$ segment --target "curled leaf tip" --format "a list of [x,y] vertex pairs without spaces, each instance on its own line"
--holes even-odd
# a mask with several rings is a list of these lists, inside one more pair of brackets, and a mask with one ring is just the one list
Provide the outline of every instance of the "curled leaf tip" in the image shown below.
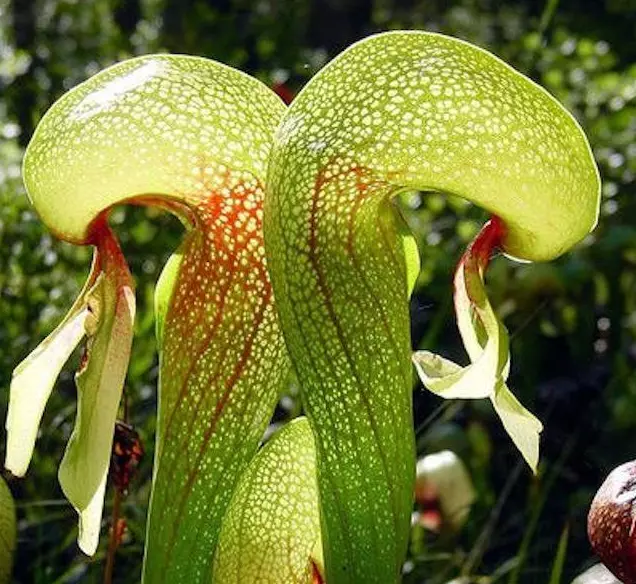
[[103,476],[91,499],[86,507],[82,509],[75,508],[79,516],[78,523],[78,546],[83,553],[89,556],[93,556],[98,547],[106,484],[107,471]]
[[520,404],[506,385],[510,367],[509,340],[507,330],[495,313],[486,294],[484,279],[486,270],[494,250],[499,247],[505,235],[505,228],[500,219],[494,218],[489,220],[463,255],[456,270],[454,282],[454,298],[458,327],[471,364],[463,368],[452,362],[427,351],[418,351],[412,357],[420,378],[427,389],[447,399],[454,398],[475,399],[488,397],[511,438],[533,471],[536,472],[539,452],[539,435],[542,429],[541,423]]
[[15,475],[23,476],[26,472],[33,450],[43,411],[60,371],[75,349],[85,340],[85,347],[76,378],[78,393],[78,410],[74,428],[59,470],[59,478],[63,491],[79,515],[79,546],[85,553],[92,555],[96,549],[114,425],[130,353],[134,315],[134,297],[132,279],[115,238],[104,221],[95,225],[92,234],[96,250],[90,274],[84,288],[62,323],[14,371],[10,389],[9,409],[6,423],[7,433],[6,468]]
[[85,325],[88,336],[86,351],[76,378],[78,394],[78,411],[74,429],[69,440],[58,474],[63,491],[80,515],[80,547],[88,554],[94,553],[97,543],[104,493],[116,418],[126,375],[132,343],[135,303],[132,279],[125,261],[113,234],[104,223],[96,233],[96,250],[97,263],[102,275],[98,286],[87,295],[86,301],[89,312]]
[[64,365],[74,351],[95,325],[94,304],[92,300],[100,286],[103,274],[96,254],[87,281],[72,307],[57,328],[22,362],[14,370],[10,386],[9,403],[6,423],[7,437],[7,448],[5,466],[15,476],[25,476],[33,452],[39,426],[45,407],[57,379]]
[[11,382],[9,407],[6,424],[7,436],[7,445],[5,466],[13,475],[21,477],[25,475],[33,452],[39,426],[44,409],[60,371],[72,353],[85,336],[85,324],[89,315],[88,306],[81,304],[71,309],[64,321],[14,370]]

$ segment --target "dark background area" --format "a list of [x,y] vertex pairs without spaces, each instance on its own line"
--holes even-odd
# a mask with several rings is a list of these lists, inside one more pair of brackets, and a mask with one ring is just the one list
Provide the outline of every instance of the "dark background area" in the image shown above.
[[[164,51],[207,56],[247,71],[283,92],[295,92],[342,48],[371,33],[400,27],[449,33],[491,50],[546,87],[572,111],[587,132],[603,177],[602,210],[598,229],[567,256],[546,265],[520,265],[498,257],[488,275],[489,294],[512,335],[512,389],[544,423],[541,464],[536,478],[526,469],[487,401],[446,403],[415,385],[415,424],[420,455],[451,447],[468,465],[479,496],[461,533],[436,535],[414,526],[405,583],[443,584],[461,576],[468,582],[547,583],[560,536],[567,525],[569,533],[563,582],[567,582],[594,561],[585,535],[585,516],[593,494],[611,468],[636,456],[636,187],[636,0],[516,0],[329,1],[77,0],[0,0],[0,417],[4,417],[12,368],[59,322],[79,290],[89,266],[90,250],[61,243],[48,234],[29,206],[19,175],[22,152],[43,112],[64,92],[108,64],[135,55]],[[46,410],[33,461],[26,479],[10,481],[20,515],[15,583],[101,582],[112,490],[108,490],[102,541],[95,558],[85,558],[76,547],[76,515],[62,497],[55,475],[76,411],[72,367],[64,371]],[[120,208],[111,217],[137,282],[138,312],[134,350],[126,388],[129,419],[141,434],[147,453],[123,507],[129,529],[117,557],[114,582],[139,582],[153,452],[157,374],[152,307],[153,286],[165,259],[177,246],[182,232],[177,220],[152,210]],[[421,249],[422,269],[412,303],[413,347],[426,348],[466,362],[452,311],[451,283],[453,266],[486,217],[467,203],[433,194],[409,193],[400,201]],[[297,415],[300,407],[292,387],[276,411],[277,421]]]

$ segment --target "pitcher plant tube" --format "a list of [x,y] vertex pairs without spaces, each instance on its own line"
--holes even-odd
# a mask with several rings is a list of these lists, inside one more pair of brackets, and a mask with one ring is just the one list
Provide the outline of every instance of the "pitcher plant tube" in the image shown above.
[[532,466],[536,465],[539,423],[520,405],[505,386],[508,369],[508,337],[484,294],[484,271],[494,245],[509,256],[530,262],[558,257],[585,236],[597,222],[600,186],[598,173],[587,140],[574,118],[545,91],[490,53],[455,39],[421,32],[393,32],[371,37],[352,46],[322,69],[291,103],[276,133],[268,174],[264,221],[267,258],[284,337],[301,386],[302,400],[316,440],[317,474],[326,583],[397,583],[405,555],[412,504],[415,461],[411,395],[412,381],[408,299],[419,267],[416,245],[392,201],[398,192],[415,189],[459,195],[485,208],[496,217],[463,256],[455,282],[455,300],[462,337],[473,365],[464,368],[429,353],[417,353],[414,358],[423,381],[430,389],[448,397],[491,397],[510,435]]
[[247,583],[278,584],[282,582],[292,584],[321,584],[323,568],[317,489],[315,477],[315,450],[313,436],[306,418],[300,417],[285,425],[260,451],[241,478],[225,516],[214,563],[214,581],[223,584],[242,584]]
[[[460,41],[432,33],[396,32],[371,37],[347,49],[309,82],[287,110],[279,98],[256,80],[220,64],[194,57],[148,56],[116,65],[69,92],[43,118],[27,151],[23,173],[30,198],[45,223],[64,240],[97,248],[89,281],[64,322],[16,370],[11,388],[6,466],[16,475],[25,474],[44,405],[62,365],[84,338],[87,349],[77,379],[79,401],[76,425],[59,472],[64,492],[80,514],[80,546],[90,554],[96,547],[113,428],[130,351],[134,313],[133,281],[107,220],[110,208],[121,203],[157,205],[178,215],[186,226],[184,242],[165,267],[156,290],[156,318],[160,360],[159,423],[143,578],[145,582],[264,582],[397,583],[406,551],[415,466],[411,395],[412,369],[407,301],[420,268],[417,246],[392,200],[401,190],[412,189],[457,194],[484,207],[494,215],[462,257],[455,276],[455,303],[461,335],[472,364],[464,368],[429,352],[418,352],[413,359],[425,386],[445,397],[489,397],[517,447],[534,469],[537,461],[540,424],[514,397],[506,385],[509,368],[508,336],[486,297],[484,274],[494,248],[525,262],[552,259],[569,249],[594,227],[598,215],[599,177],[586,140],[575,120],[545,91],[489,53]],[[256,456],[258,445],[290,369],[289,353],[308,419],[292,422]]]
[[108,212],[119,203],[155,205],[176,213],[187,227],[184,242],[163,271],[156,293],[160,362],[160,380],[157,442],[143,577],[148,582],[201,582],[209,579],[221,521],[238,479],[257,450],[289,369],[266,270],[261,224],[266,167],[273,135],[285,106],[271,90],[247,75],[209,60],[178,56],[149,56],[114,65],[66,94],[42,119],[25,155],[24,175],[29,197],[45,224],[63,240],[96,246],[92,271],[85,288],[62,324],[16,369],[11,386],[6,467],[17,476],[26,472],[44,405],[62,365],[76,345],[86,338],[85,355],[77,377],[78,409],[75,427],[59,470],[60,484],[80,516],[79,546],[90,555],[96,548],[114,425],[130,353],[134,311],[133,282],[115,238],[107,224]]

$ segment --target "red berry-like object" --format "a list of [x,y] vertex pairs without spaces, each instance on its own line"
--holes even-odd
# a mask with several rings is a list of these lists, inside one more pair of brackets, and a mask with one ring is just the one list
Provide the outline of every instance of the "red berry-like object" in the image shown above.
[[636,584],[636,461],[631,461],[618,467],[611,472],[598,491],[592,503],[588,516],[588,537],[595,552],[611,572],[625,584]]

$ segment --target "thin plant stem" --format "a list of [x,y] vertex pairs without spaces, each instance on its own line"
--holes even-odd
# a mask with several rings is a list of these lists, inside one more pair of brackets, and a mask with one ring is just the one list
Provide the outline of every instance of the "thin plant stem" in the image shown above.
[[111,528],[104,575],[104,584],[112,584],[112,580],[116,553],[119,544],[118,537],[118,525],[121,506],[122,492],[120,488],[116,487],[114,496],[113,507],[111,518]]
[[562,450],[559,458],[551,469],[546,481],[540,497],[538,501],[534,506],[533,511],[528,525],[525,531],[517,556],[518,560],[511,574],[507,584],[518,584],[519,578],[527,557],[532,539],[535,533],[541,515],[549,494],[562,468],[577,442],[578,438],[578,432],[574,432],[569,438],[566,444]]
[[526,328],[532,323],[539,314],[545,308],[549,301],[544,300],[535,308],[519,326],[517,329],[510,334],[510,339],[511,341],[515,338]]
[[546,31],[550,25],[558,8],[559,0],[547,0],[542,13],[539,26],[539,34],[543,37]]
[[495,506],[492,511],[486,524],[482,530],[476,542],[462,567],[461,576],[466,577],[470,576],[472,572],[479,564],[488,544],[490,538],[498,521],[505,504],[509,497],[525,465],[524,461],[520,460],[510,474]]
[[[415,435],[419,437],[422,433],[428,429],[438,417],[440,417],[446,413],[453,406],[458,405],[455,403],[447,400],[443,402],[438,406],[435,409],[423,422],[418,425],[415,431]],[[456,413],[458,408],[452,408],[453,410],[452,414],[454,415]],[[461,408],[461,403],[459,405]]]
[[550,578],[549,584],[561,584],[563,571],[566,557],[567,555],[567,551],[569,535],[569,525],[566,523],[562,532],[559,542]]

